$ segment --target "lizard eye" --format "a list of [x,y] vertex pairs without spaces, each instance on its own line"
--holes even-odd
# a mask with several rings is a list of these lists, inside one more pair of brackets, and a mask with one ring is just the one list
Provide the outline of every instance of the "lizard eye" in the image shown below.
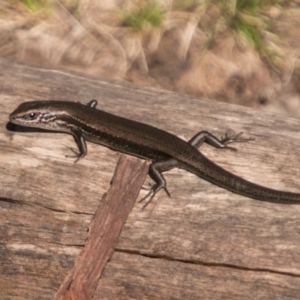
[[32,120],[36,119],[37,115],[37,114],[32,112],[32,113],[29,114],[29,119]]

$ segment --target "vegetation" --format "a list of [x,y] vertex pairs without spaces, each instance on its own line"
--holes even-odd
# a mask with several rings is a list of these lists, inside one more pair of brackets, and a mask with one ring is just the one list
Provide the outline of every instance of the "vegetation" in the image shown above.
[[37,12],[43,10],[43,11],[47,10],[52,6],[53,2],[54,1],[48,0],[19,0],[13,2],[19,2],[23,4],[29,11],[33,12]]
[[[102,3],[98,0],[4,0],[9,9],[5,10],[0,8],[1,15],[6,15],[15,9],[17,16],[20,6],[24,13],[24,6],[31,15],[28,19],[31,24],[34,18],[41,22],[43,16],[53,12],[54,3],[58,3],[57,7],[63,10],[89,37],[97,30],[89,27],[93,25],[99,29],[103,30],[101,34],[106,30],[113,30],[105,35],[115,47],[122,46],[114,41],[116,37],[111,33],[119,26],[127,27],[141,33],[150,28],[157,28],[162,30],[155,30],[151,41],[153,49],[159,45],[159,39],[163,38],[162,32],[180,26],[182,34],[178,39],[181,43],[179,50],[185,54],[181,56],[185,58],[195,36],[199,33],[204,36],[197,48],[198,52],[211,46],[216,39],[221,39],[225,34],[233,36],[238,43],[251,47],[257,51],[263,59],[277,71],[289,63],[288,59],[284,59],[280,39],[273,31],[272,19],[268,16],[267,11],[272,7],[276,7],[280,11],[292,1],[284,0],[175,0],[171,1],[157,0],[129,0],[121,1],[120,7],[113,7],[106,11],[101,11]],[[93,14],[93,21],[87,21],[88,7],[96,8]],[[128,47],[132,53],[127,55],[123,53],[124,49],[120,50],[125,57],[133,56],[133,49]],[[137,55],[146,64],[146,54]],[[143,41],[143,34],[139,35],[141,46]],[[100,12],[99,19],[96,14]],[[121,10],[121,14],[115,13]],[[113,20],[110,24],[107,20]],[[143,44],[141,51],[145,49]],[[149,41],[151,36],[147,35]],[[177,22],[181,18],[183,19]]]
[[[213,26],[207,31],[208,40],[206,44],[210,45],[213,40],[225,32],[230,32],[235,35],[237,41],[243,41],[247,43],[249,47],[253,46],[260,55],[264,59],[274,67],[280,54],[276,45],[279,41],[279,39],[276,35],[272,34],[272,23],[265,13],[271,6],[278,5],[284,6],[285,2],[281,0],[200,0],[196,1],[186,0],[179,0],[174,2],[174,8],[177,9],[189,10],[190,7],[194,7],[193,11],[200,12],[199,20],[201,24],[201,17],[211,10],[217,11],[218,13]],[[272,37],[272,41],[268,40]]]
[[237,33],[243,35],[249,42],[253,44],[258,51],[263,50],[263,36],[265,31],[270,29],[270,25],[268,21],[264,15],[264,10],[268,5],[272,5],[279,2],[275,0],[263,1],[253,0],[249,1],[243,0],[239,0],[235,1],[232,1],[232,8],[228,13],[225,6],[221,6],[221,11],[225,17],[227,22],[228,26]]
[[129,13],[125,14],[123,18],[122,23],[123,26],[127,26],[133,28],[134,30],[141,31],[144,29],[145,25],[149,24],[153,27],[160,27],[161,24],[163,19],[163,11],[162,9],[156,1],[147,0],[143,6],[139,7],[138,7]]

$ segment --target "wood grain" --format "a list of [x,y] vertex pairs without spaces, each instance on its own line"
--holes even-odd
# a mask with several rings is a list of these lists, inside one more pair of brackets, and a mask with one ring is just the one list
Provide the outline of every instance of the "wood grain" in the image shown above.
[[[109,149],[88,142],[88,155],[76,164],[65,156],[75,144],[72,137],[65,134],[37,132],[15,132],[7,129],[8,115],[21,102],[36,99],[57,99],[86,102],[97,98],[100,107],[109,112],[150,124],[171,132],[186,140],[201,130],[208,130],[220,137],[229,129],[254,137],[256,141],[236,145],[237,152],[217,150],[205,145],[200,150],[211,159],[228,170],[249,180],[272,188],[300,192],[299,184],[300,120],[222,103],[194,98],[154,89],[138,87],[130,84],[103,80],[89,76],[56,70],[42,69],[0,60],[0,183],[0,299],[52,299],[85,244],[87,229],[103,195],[108,190],[119,154]],[[141,203],[136,203],[126,222],[111,260],[107,265],[93,299],[254,299],[299,299],[300,281],[300,206],[281,205],[257,201],[226,191],[182,170],[172,170],[165,175],[171,195],[169,199],[162,191],[144,211]],[[142,190],[139,198],[147,192]]]
[[155,259],[139,255],[133,255],[126,253],[115,252],[111,262],[108,263],[95,295],[95,299],[101,299],[105,300],[116,299],[209,299],[295,299],[295,295],[299,292],[299,278],[295,277],[291,277],[287,282],[284,274],[274,273],[261,270],[246,270],[224,266],[215,266],[162,259]]

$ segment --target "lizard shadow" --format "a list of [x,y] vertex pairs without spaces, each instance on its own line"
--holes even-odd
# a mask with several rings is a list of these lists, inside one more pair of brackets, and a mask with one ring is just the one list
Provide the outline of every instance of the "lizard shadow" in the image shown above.
[[9,121],[6,125],[6,129],[11,132],[48,132],[57,133],[57,131],[52,130],[54,131],[39,128],[29,127],[18,125],[14,124]]

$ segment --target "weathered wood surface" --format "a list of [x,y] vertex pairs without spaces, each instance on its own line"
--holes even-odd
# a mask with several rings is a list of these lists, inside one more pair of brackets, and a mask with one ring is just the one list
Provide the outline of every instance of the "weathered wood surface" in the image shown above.
[[[65,134],[34,132],[13,132],[6,129],[9,113],[21,102],[36,99],[61,99],[86,102],[92,99],[98,99],[100,107],[107,111],[150,124],[174,133],[187,140],[197,132],[206,129],[219,136],[229,129],[245,132],[245,136],[255,137],[255,141],[236,145],[237,152],[217,150],[205,145],[201,149],[208,157],[228,170],[252,181],[272,188],[300,192],[299,168],[300,140],[300,120],[256,111],[243,107],[202,100],[150,88],[144,89],[130,84],[106,81],[83,75],[54,70],[41,69],[0,60],[0,184],[0,299],[52,299],[71,269],[87,238],[87,229],[103,195],[108,189],[119,154],[103,147],[89,143],[87,156],[76,164],[65,156],[74,145],[72,137]],[[300,206],[272,204],[253,200],[228,192],[184,171],[172,170],[165,175],[172,197],[168,198],[162,191],[144,211],[141,203],[136,203],[124,227],[111,261],[106,265],[93,299],[299,299],[300,283]],[[142,190],[140,197],[147,192]]]

